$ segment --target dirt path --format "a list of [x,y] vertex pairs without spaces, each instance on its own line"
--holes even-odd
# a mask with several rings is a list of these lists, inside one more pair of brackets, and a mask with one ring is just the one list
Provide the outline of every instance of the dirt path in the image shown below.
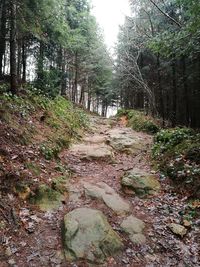
[[[123,266],[131,267],[142,266],[200,266],[199,251],[199,226],[195,225],[188,229],[186,235],[182,238],[175,234],[168,228],[168,224],[173,223],[181,223],[182,217],[185,207],[185,199],[180,199],[168,182],[167,179],[163,179],[153,172],[150,162],[149,157],[150,148],[152,143],[152,137],[146,134],[135,132],[124,126],[125,122],[118,123],[114,120],[110,120],[97,117],[91,117],[91,131],[87,133],[81,143],[73,145],[70,149],[63,152],[60,156],[62,163],[66,165],[71,170],[73,174],[70,180],[69,197],[57,210],[45,212],[27,209],[21,209],[21,218],[24,218],[24,224],[30,224],[30,231],[16,232],[16,237],[10,240],[8,235],[4,241],[8,243],[6,254],[10,257],[7,263],[5,261],[1,266],[33,266],[72,267],[97,266],[95,265],[90,265],[85,261],[78,261],[75,263],[66,262],[62,254],[61,227],[64,215],[78,208],[86,207],[99,210],[103,212],[112,228],[118,233],[124,244],[124,248],[121,252],[114,256],[108,257],[106,262],[100,266],[106,267]],[[160,181],[161,189],[153,194],[148,194],[142,198],[136,194],[132,194],[127,190],[122,190],[121,179],[126,172],[134,169],[138,169],[144,173],[155,176]],[[114,190],[114,193],[107,193],[118,197],[119,204],[121,200],[129,206],[128,211],[120,214],[116,211],[113,202],[103,198],[97,197],[90,197],[91,191],[88,193],[87,189],[92,185],[98,187],[98,182],[102,182]],[[129,234],[125,233],[120,226],[123,221],[131,214],[144,222],[145,227],[141,234],[147,239],[137,244],[131,241]]]

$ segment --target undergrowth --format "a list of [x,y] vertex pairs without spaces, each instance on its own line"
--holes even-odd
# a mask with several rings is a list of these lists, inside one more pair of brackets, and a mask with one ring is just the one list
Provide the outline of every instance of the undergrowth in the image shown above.
[[125,116],[127,116],[128,120],[128,126],[137,131],[141,131],[146,132],[152,134],[154,134],[158,132],[160,128],[158,122],[151,117],[144,114],[143,112],[134,110],[130,110],[120,109],[117,114],[118,117]]
[[50,160],[53,158],[58,158],[58,155],[62,149],[68,147],[72,139],[79,138],[79,129],[86,127],[88,122],[87,117],[83,111],[77,108],[75,108],[71,102],[60,96],[53,99],[49,98],[36,89],[29,87],[22,95],[18,96],[3,92],[0,97],[0,101],[1,105],[0,110],[0,119],[6,126],[8,131],[15,133],[15,141],[23,145],[27,145],[33,142],[36,135],[42,135],[40,132],[40,128],[38,130],[38,122],[40,127],[45,129],[42,138],[42,140],[39,145],[39,150],[46,160]]
[[170,129],[162,130],[154,136],[154,144],[152,149],[152,153],[153,157],[157,164],[159,169],[166,175],[172,179],[179,186],[183,188],[187,188],[191,193],[193,195],[200,197],[200,134],[188,128],[176,128]]

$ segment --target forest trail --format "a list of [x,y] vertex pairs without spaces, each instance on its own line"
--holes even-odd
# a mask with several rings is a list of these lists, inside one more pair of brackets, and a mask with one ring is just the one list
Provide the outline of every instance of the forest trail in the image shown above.
[[[199,266],[199,234],[193,230],[182,228],[180,211],[184,210],[185,200],[176,195],[168,182],[153,171],[149,156],[152,143],[152,136],[134,131],[126,126],[126,120],[107,119],[90,115],[90,129],[79,143],[73,143],[69,150],[64,150],[60,156],[61,161],[67,166],[72,174],[68,186],[69,195],[57,209],[43,212],[39,210],[33,212],[26,208],[21,210],[21,216],[25,223],[29,223],[30,231],[19,234],[15,243],[9,243],[7,252],[10,256],[9,264],[4,266],[31,266],[76,267],[93,266],[116,267],[125,266],[129,267],[144,266]],[[61,241],[61,226],[65,215],[65,223],[63,233],[63,241]],[[65,243],[66,257],[63,256],[63,242]],[[177,223],[175,226],[170,223]]]

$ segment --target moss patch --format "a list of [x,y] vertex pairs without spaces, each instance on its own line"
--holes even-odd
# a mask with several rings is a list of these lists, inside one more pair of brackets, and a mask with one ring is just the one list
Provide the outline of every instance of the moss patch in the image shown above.
[[154,134],[158,132],[160,128],[159,125],[158,121],[149,116],[146,116],[143,112],[134,110],[129,110],[119,109],[117,115],[118,117],[125,116],[127,116],[128,120],[128,126],[137,131],[141,131],[146,132],[152,134]]
[[45,184],[40,184],[42,185],[39,185],[35,193],[35,196],[31,198],[31,203],[32,203],[39,206],[41,210],[48,211],[46,210],[51,210],[59,207],[61,203],[64,199],[64,196],[59,192],[53,189]]
[[53,179],[52,184],[52,189],[53,189],[61,193],[62,194],[64,194],[68,192],[69,186],[69,180],[70,176],[68,175],[64,175],[66,176],[60,176]]

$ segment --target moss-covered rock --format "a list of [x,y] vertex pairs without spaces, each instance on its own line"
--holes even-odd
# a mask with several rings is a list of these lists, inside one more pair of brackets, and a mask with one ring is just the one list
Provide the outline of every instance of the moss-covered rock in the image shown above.
[[63,200],[64,200],[64,196],[59,192],[44,184],[40,184],[42,185],[39,185],[37,189],[36,188],[35,196],[31,198],[31,202],[34,204],[39,206],[41,210],[47,211],[55,208],[58,208]]
[[90,263],[97,264],[101,264],[106,261],[107,257],[112,256],[123,249],[123,244],[120,238],[117,233],[113,231],[107,220],[101,211],[96,210],[87,208],[79,208],[67,214],[64,218],[63,237],[65,256],[68,261],[85,260]]
[[174,223],[169,224],[168,226],[174,234],[178,235],[182,237],[185,235],[186,235],[187,231],[187,230],[184,226]]
[[[156,176],[152,174],[150,174],[135,168],[125,173],[126,174],[122,177],[121,182],[122,187],[125,192],[131,192],[131,191],[140,196],[144,196],[148,194],[154,194],[158,191],[160,190],[160,184],[158,181]],[[129,191],[125,190],[128,189]]]

